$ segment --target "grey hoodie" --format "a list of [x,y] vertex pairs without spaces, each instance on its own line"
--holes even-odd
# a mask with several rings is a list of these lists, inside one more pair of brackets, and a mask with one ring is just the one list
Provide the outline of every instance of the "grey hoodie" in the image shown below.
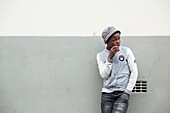
[[100,74],[103,79],[103,85],[102,92],[105,92],[110,93],[116,91],[123,91],[129,94],[130,95],[136,82],[138,75],[138,71],[137,67],[136,60],[131,50],[127,47],[120,46],[118,51],[113,58],[113,60],[109,59],[108,58],[109,50],[106,49],[106,48],[101,52],[97,54],[97,60],[99,71]]

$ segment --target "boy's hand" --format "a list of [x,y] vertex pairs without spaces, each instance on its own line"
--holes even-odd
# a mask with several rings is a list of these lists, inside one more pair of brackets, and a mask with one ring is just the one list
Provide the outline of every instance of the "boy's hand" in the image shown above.
[[108,57],[110,59],[111,59],[115,56],[116,52],[120,51],[119,50],[119,46],[113,46],[110,50]]

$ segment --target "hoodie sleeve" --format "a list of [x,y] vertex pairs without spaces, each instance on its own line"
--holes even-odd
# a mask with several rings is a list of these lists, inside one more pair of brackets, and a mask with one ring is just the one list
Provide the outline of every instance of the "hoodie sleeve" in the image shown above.
[[125,90],[125,92],[131,95],[133,88],[134,87],[138,76],[138,72],[136,60],[134,56],[134,55],[130,49],[128,49],[127,52],[128,56],[127,61],[128,61],[129,69],[131,73],[130,74],[129,82]]
[[113,60],[112,60],[108,58],[107,57],[106,61],[102,61],[100,54],[97,54],[97,61],[99,72],[102,78],[107,79],[109,76],[111,72],[112,68],[112,64]]

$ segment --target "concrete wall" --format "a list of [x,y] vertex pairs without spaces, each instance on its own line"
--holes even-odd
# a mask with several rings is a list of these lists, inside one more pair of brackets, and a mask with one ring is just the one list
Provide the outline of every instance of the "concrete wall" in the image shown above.
[[[100,37],[0,37],[0,113],[100,113],[100,94],[102,86],[102,80],[98,72],[96,61],[96,54],[103,49],[104,45]],[[133,93],[130,100],[130,105],[128,113],[169,113],[170,97],[169,98],[170,90],[169,84],[170,82],[169,76],[170,70],[169,66],[170,60],[170,37],[122,37],[122,44],[130,47],[136,56],[139,69],[139,76],[138,80],[147,80],[147,93]]]
[[0,0],[0,36],[91,36],[95,35],[100,36],[102,31],[105,27],[109,25],[113,25],[120,29],[125,37],[126,36],[170,36],[170,6],[169,8],[170,0],[108,0]]

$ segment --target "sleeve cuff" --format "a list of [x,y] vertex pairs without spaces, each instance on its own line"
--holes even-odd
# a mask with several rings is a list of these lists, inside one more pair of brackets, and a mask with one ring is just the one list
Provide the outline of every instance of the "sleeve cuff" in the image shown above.
[[108,58],[107,58],[106,62],[111,63],[113,63],[113,60]]
[[130,95],[132,94],[132,91],[130,91],[127,89],[125,89],[124,92]]

